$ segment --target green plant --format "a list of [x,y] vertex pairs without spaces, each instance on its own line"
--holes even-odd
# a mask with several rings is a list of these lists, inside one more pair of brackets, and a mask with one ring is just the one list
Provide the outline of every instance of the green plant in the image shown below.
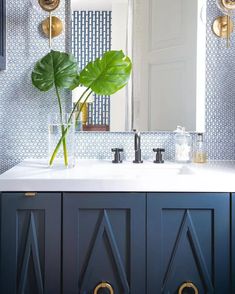
[[[66,137],[72,117],[80,102],[85,97],[84,101],[77,116],[78,117],[89,96],[93,93],[100,95],[111,95],[115,93],[126,85],[131,74],[132,66],[131,60],[121,51],[108,51],[103,56],[87,64],[87,65],[79,74],[77,71],[77,63],[75,59],[71,54],[56,51],[52,51],[49,53],[36,63],[32,73],[32,82],[35,87],[41,91],[46,92],[54,88],[55,88],[61,119],[61,131],[62,135],[50,159],[50,165],[52,165],[61,145],[63,144],[64,158],[64,162],[67,167],[68,163],[68,160],[66,144]],[[66,128],[62,123],[62,117],[63,113],[60,93],[60,89],[68,89],[72,90],[81,85],[86,87],[86,89],[81,96],[72,110],[68,121],[68,125]]]

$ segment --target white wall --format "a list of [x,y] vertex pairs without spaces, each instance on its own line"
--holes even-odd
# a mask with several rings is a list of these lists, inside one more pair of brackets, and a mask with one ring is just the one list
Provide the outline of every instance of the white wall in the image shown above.
[[111,10],[112,8],[112,0],[71,0],[71,5],[72,11],[85,10]]
[[[112,49],[117,50],[123,50],[124,53],[127,54],[127,41],[128,7],[128,1],[126,0],[125,2],[121,0],[120,2],[115,1],[112,5]],[[112,131],[122,131],[126,130],[127,103],[126,94],[127,89],[125,88],[115,94],[111,96],[111,105],[110,120],[111,118],[110,129]]]

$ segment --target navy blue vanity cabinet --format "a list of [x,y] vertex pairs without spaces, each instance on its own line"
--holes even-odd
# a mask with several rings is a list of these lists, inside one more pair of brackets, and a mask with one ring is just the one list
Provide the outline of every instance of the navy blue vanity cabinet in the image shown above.
[[2,70],[6,69],[6,0],[0,0],[0,70]]
[[115,294],[145,294],[146,275],[145,258],[146,250],[145,246],[146,202],[145,194],[137,193],[65,193],[63,199],[63,206],[64,210],[63,219],[63,294],[77,294],[110,293],[112,288]]
[[[230,249],[229,243],[230,219],[230,195],[225,193],[150,193],[147,197],[147,294],[153,294],[168,293],[172,294],[181,293],[196,293],[196,289],[201,294],[211,293],[226,294],[235,293],[230,291],[229,287],[230,279],[229,251]],[[181,288],[182,292],[178,292]]]
[[2,193],[1,202],[1,282],[0,293],[7,294],[60,294],[61,265],[61,194],[55,193],[37,193],[36,196],[32,193]]
[[231,196],[231,273],[232,289],[231,293],[235,293],[235,194],[234,192]]

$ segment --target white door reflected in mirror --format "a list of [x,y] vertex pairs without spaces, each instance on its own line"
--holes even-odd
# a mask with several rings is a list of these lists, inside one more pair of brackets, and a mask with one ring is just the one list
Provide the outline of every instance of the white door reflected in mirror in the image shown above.
[[[134,27],[134,62],[135,66],[134,83],[134,127],[140,130],[157,131],[174,131],[177,125],[185,126],[188,131],[204,131],[205,93],[205,64],[206,42],[206,27],[201,18],[201,10],[205,0],[173,0],[167,1],[157,0],[153,1],[149,0],[134,0],[140,5],[136,5]],[[138,23],[142,20],[142,26]]]

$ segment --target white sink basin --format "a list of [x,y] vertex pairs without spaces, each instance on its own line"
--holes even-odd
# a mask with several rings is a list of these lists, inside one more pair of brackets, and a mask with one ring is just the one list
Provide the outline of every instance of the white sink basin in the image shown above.
[[[124,162],[121,164],[114,164],[110,162],[104,161],[98,161],[92,164],[86,175],[87,176],[95,178],[120,178],[124,179],[147,178],[153,178],[161,176],[181,174],[184,166],[181,164],[169,163],[159,164],[155,164],[152,162],[145,162],[142,164],[135,164],[131,162]],[[79,173],[80,168],[82,163],[78,164],[75,169]]]

